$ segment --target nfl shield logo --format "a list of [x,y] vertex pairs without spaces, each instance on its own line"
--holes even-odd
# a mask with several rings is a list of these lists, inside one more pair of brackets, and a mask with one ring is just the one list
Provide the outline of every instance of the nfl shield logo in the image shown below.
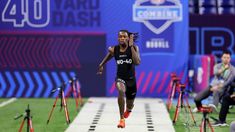
[[[142,22],[148,29],[157,34],[159,34],[166,30],[171,24],[178,21],[182,21],[182,6],[179,0],[137,0],[133,6],[133,20],[137,22]],[[149,1],[153,4],[152,5],[144,6],[141,5],[146,2],[147,2]],[[167,2],[166,1],[171,3],[175,5],[165,5],[163,4]]]

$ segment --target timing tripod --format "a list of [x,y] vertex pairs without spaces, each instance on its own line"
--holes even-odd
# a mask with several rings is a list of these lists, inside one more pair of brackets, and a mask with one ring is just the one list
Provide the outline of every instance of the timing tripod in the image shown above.
[[[173,123],[175,124],[177,120],[179,114],[180,108],[181,110],[184,106],[185,111],[187,111],[187,107],[189,111],[192,119],[195,125],[196,125],[196,122],[192,113],[187,97],[185,95],[185,90],[186,86],[183,84],[178,84],[179,89],[180,87],[180,92],[177,103],[176,110],[174,116]],[[184,100],[186,101],[186,105],[185,107]]]
[[209,121],[208,117],[206,116],[210,113],[212,113],[212,108],[210,107],[202,107],[202,109],[201,107],[199,111],[203,113],[203,116],[200,128],[200,132],[206,132],[207,124],[211,130],[211,132],[214,132],[213,127],[212,127],[210,122]]
[[176,89],[178,85],[176,84],[178,84],[180,80],[176,75],[177,74],[171,74],[171,83],[170,87],[171,85],[171,90],[168,96],[167,105],[168,112],[171,108],[172,104],[172,103],[175,93]]
[[32,116],[30,114],[29,103],[28,106],[26,110],[25,109],[25,113],[14,118],[15,120],[23,116],[24,114],[25,116],[20,126],[19,131],[20,132],[22,132],[23,127],[26,119],[27,121],[27,132],[34,132],[33,126],[32,123]]
[[63,83],[61,87],[56,89],[52,90],[52,92],[57,92],[55,91],[59,90],[59,92],[54,102],[52,109],[49,114],[48,121],[47,119],[47,124],[48,124],[50,120],[55,107],[58,99],[60,98],[61,102],[60,103],[60,110],[61,112],[62,108],[64,108],[65,116],[67,124],[71,123],[70,122],[69,114],[67,106],[67,104],[64,93],[65,85],[67,84]]
[[[79,81],[75,78],[71,80],[70,79],[70,84],[71,88],[69,93],[70,93],[72,89],[72,93],[76,103],[76,108],[78,112],[79,108],[79,104],[81,107],[83,104],[83,102],[80,89]],[[80,101],[80,105],[79,103]]]

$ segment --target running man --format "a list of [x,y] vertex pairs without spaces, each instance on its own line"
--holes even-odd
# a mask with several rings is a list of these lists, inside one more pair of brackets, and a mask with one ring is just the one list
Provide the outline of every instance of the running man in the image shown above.
[[[116,85],[118,92],[118,101],[120,116],[120,120],[118,125],[116,126],[119,128],[125,128],[125,118],[128,118],[134,106],[134,102],[136,95],[137,91],[135,73],[135,65],[139,65],[141,61],[138,46],[134,44],[138,36],[138,34],[134,33],[130,33],[129,31],[125,30],[120,30],[118,34],[118,40],[119,44],[108,48],[108,53],[100,64],[98,70],[97,74],[102,74],[103,72],[103,67],[108,61],[114,57],[116,61],[117,67],[116,80],[115,78]],[[125,100],[125,94],[126,96],[126,103]],[[125,106],[125,102],[126,104],[126,109]]]

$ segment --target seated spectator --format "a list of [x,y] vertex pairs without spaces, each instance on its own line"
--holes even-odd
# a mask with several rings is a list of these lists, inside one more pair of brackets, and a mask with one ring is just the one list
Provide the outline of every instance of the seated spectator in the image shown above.
[[228,113],[229,109],[230,104],[231,105],[235,105],[235,93],[233,93],[235,88],[235,78],[234,80],[231,84],[230,86],[229,84],[227,91],[225,91],[224,96],[222,100],[222,104],[219,115],[219,120],[215,122],[212,126],[228,126],[228,124],[226,124],[226,117]]
[[235,75],[235,67],[230,64],[231,57],[231,53],[229,52],[224,52],[221,59],[223,63],[219,63],[214,66],[214,77],[209,86],[203,90],[198,93],[194,99],[196,106],[199,111],[202,106],[202,105],[201,101],[209,97],[210,95],[210,94],[214,93],[213,96],[213,104],[209,105],[212,107],[213,107],[215,111],[219,101],[219,100],[222,95],[223,92],[226,91],[226,87],[224,86],[228,86],[232,82]]

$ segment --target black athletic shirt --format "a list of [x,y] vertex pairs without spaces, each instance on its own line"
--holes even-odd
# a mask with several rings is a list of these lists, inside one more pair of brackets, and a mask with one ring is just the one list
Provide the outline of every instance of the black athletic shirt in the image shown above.
[[114,56],[116,61],[117,67],[117,77],[123,79],[130,79],[134,77],[135,68],[132,58],[131,47],[128,46],[125,52],[120,52],[120,46],[118,45],[117,44],[114,48]]

